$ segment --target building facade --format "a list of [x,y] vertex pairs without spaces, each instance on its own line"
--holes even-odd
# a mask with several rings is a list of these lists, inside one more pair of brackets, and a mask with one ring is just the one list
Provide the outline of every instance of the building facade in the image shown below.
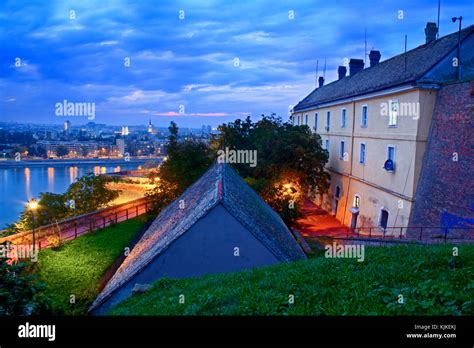
[[[331,176],[331,184],[328,193],[316,195],[316,202],[345,225],[353,228],[379,227],[376,232],[391,234],[406,233],[406,228],[410,223],[426,148],[431,133],[432,115],[438,102],[438,93],[445,83],[456,81],[457,67],[452,63],[457,56],[457,32],[436,40],[432,30],[438,30],[430,23],[425,30],[427,36],[425,44],[403,54],[379,63],[380,51],[370,51],[370,67],[364,69],[362,60],[352,59],[349,63],[350,76],[345,76],[346,67],[339,67],[339,79],[325,86],[320,77],[319,86],[294,108],[291,118],[294,125],[306,125],[321,136],[322,146],[330,153],[327,168]],[[463,62],[459,80],[464,81],[474,78],[474,25],[461,31],[461,57]]]

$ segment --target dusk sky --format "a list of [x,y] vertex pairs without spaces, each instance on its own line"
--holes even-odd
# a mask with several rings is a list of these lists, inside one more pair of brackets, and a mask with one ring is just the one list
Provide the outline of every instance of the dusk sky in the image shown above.
[[[336,79],[338,65],[344,64],[344,58],[364,58],[364,34],[366,30],[368,51],[373,48],[381,51],[382,61],[404,51],[404,35],[408,34],[408,50],[424,43],[424,28],[427,21],[437,21],[437,0],[357,1],[177,1],[38,1],[2,1],[0,7],[0,120],[15,122],[61,123],[68,119],[75,125],[90,122],[85,116],[68,117],[55,115],[55,104],[62,101],[95,103],[96,110],[94,122],[121,125],[146,124],[150,118],[156,126],[167,126],[172,119],[182,126],[199,127],[204,124],[216,125],[249,115],[253,118],[274,112],[286,119],[289,107],[305,97],[315,86],[316,59],[321,75],[326,57],[326,83]],[[451,22],[453,16],[463,16],[463,27],[473,24],[474,1],[453,1],[441,0],[440,36],[456,31],[458,25]],[[399,10],[403,11],[403,19],[399,19]],[[131,66],[125,64],[128,58]]]

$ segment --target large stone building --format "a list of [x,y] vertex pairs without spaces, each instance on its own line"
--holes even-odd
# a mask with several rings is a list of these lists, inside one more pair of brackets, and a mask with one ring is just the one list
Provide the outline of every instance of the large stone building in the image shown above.
[[[466,28],[460,32],[460,60],[457,60],[458,32],[436,39],[437,29],[435,23],[427,23],[425,44],[379,63],[380,51],[370,51],[370,67],[364,68],[363,60],[351,59],[349,63],[349,76],[345,76],[347,67],[338,67],[339,79],[325,86],[323,78],[319,78],[319,86],[293,108],[291,119],[294,125],[307,125],[321,136],[323,147],[329,151],[329,160],[327,168],[331,175],[331,185],[327,194],[317,196],[316,201],[345,225],[351,227],[380,227],[379,231],[389,234],[407,233],[406,226],[441,226],[446,223],[446,214],[452,217],[450,227],[468,222],[472,228],[473,206],[472,186],[473,178],[472,131],[473,107],[472,80],[474,76],[474,25]],[[430,199],[431,191],[430,184],[434,179],[438,162],[443,163],[446,194],[436,200]],[[443,149],[436,148],[437,142],[429,141],[436,130],[433,113],[438,109],[438,118],[452,120],[445,123],[437,137],[442,139],[444,130],[450,136]],[[452,193],[465,190],[462,199]],[[454,182],[456,173],[464,177]],[[446,200],[457,201],[456,204],[446,204]],[[430,168],[431,177],[423,172]],[[438,189],[443,190],[442,181]],[[421,186],[420,177],[424,180]]]

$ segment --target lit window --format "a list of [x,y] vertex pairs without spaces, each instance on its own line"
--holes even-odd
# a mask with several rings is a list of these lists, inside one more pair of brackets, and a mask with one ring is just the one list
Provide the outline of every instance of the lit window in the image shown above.
[[346,109],[344,109],[346,108],[342,109],[341,114],[341,128],[345,128],[346,126]]
[[364,143],[361,143],[360,146],[360,152],[359,161],[361,164],[365,164],[366,146]]
[[354,198],[353,203],[353,207],[355,208],[359,208],[360,206],[360,197],[359,195],[355,195]]
[[361,119],[361,126],[363,127],[367,127],[368,119],[368,106],[364,105],[366,106],[362,106]]
[[397,125],[397,120],[399,109],[399,104],[398,100],[390,100],[389,105],[389,123],[388,125],[393,127]]

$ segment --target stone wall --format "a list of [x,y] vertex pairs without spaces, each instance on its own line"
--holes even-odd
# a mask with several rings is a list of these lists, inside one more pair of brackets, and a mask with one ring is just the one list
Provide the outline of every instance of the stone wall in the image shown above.
[[[420,178],[415,197],[415,203],[411,213],[410,226],[434,226],[446,228],[470,227],[471,231],[462,232],[472,238],[474,224],[474,95],[474,81],[443,85],[438,93]],[[449,236],[453,237],[461,232],[454,229],[448,231]],[[434,237],[434,233],[424,237]]]

